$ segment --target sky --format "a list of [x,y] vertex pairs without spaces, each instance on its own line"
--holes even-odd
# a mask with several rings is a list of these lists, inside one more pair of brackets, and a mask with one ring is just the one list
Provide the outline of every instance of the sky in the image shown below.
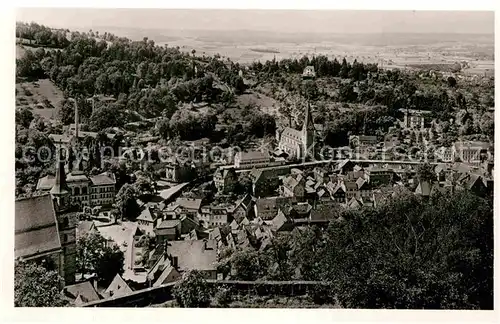
[[477,11],[358,11],[326,10],[320,11],[262,10],[210,10],[190,9],[186,10],[160,9],[129,9],[51,8],[25,8],[17,10],[16,20],[28,22],[34,21],[51,27],[66,28],[117,27],[172,30],[238,30],[302,33],[381,33],[449,33],[494,34],[494,13]]

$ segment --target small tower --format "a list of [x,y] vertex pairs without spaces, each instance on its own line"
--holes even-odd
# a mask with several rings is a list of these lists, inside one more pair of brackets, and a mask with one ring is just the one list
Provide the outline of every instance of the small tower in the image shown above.
[[64,161],[61,148],[59,148],[59,156],[57,169],[55,183],[50,192],[51,195],[54,202],[57,220],[57,224],[59,236],[62,248],[62,253],[60,263],[60,267],[62,270],[62,275],[66,285],[73,284],[75,281],[76,263],[76,213],[70,211],[70,204],[71,192],[67,185],[66,180]]
[[53,187],[51,188],[50,193],[52,197],[53,201],[55,201],[57,205],[56,207],[57,211],[64,212],[69,208],[70,202],[70,190],[66,183],[66,177],[65,170],[64,161],[61,148],[59,148],[59,157],[57,163],[58,163],[56,171],[55,183]]

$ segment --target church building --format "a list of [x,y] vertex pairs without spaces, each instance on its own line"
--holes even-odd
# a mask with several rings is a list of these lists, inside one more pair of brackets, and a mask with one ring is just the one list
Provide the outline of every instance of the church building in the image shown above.
[[278,150],[287,154],[290,159],[303,160],[314,157],[314,140],[315,130],[313,120],[310,111],[310,106],[308,102],[305,113],[305,119],[303,125],[302,130],[297,130],[291,127],[287,127],[281,130],[277,130],[276,138],[278,143]]
[[67,185],[64,169],[64,162],[60,160],[57,170],[54,184],[48,194],[27,198],[18,199],[15,203],[15,258],[25,260],[43,260],[50,263],[50,267],[57,271],[64,279],[66,285],[73,284],[75,280],[76,264],[76,233],[77,221],[76,212],[70,205],[70,190]]

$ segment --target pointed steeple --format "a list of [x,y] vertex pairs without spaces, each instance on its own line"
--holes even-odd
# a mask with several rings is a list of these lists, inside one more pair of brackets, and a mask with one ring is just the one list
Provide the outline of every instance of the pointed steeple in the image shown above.
[[310,104],[308,100],[305,113],[305,117],[303,127],[303,129],[302,129],[304,133],[308,131],[314,131],[314,126],[313,121],[310,110]]
[[55,183],[50,192],[54,199],[55,198],[61,196],[69,195],[69,190],[66,183],[66,176],[65,172],[64,161],[61,148],[59,148],[59,152],[58,165],[56,171]]

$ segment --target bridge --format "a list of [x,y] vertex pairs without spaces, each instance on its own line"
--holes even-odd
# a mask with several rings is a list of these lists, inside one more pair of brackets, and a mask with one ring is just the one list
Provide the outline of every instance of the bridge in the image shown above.
[[[418,161],[410,161],[388,160],[379,160],[357,159],[340,159],[334,160],[331,159],[327,160],[322,160],[291,164],[287,164],[278,166],[266,167],[256,169],[264,171],[269,170],[278,170],[282,169],[284,170],[294,168],[303,168],[310,167],[319,166],[327,164],[332,164],[348,160],[356,164],[365,165],[377,164],[386,165],[412,165],[419,165],[424,164],[424,162]],[[245,173],[251,171],[255,169],[238,169],[240,170],[236,170],[237,173]],[[432,165],[444,164],[445,163],[439,162],[428,162]]]

